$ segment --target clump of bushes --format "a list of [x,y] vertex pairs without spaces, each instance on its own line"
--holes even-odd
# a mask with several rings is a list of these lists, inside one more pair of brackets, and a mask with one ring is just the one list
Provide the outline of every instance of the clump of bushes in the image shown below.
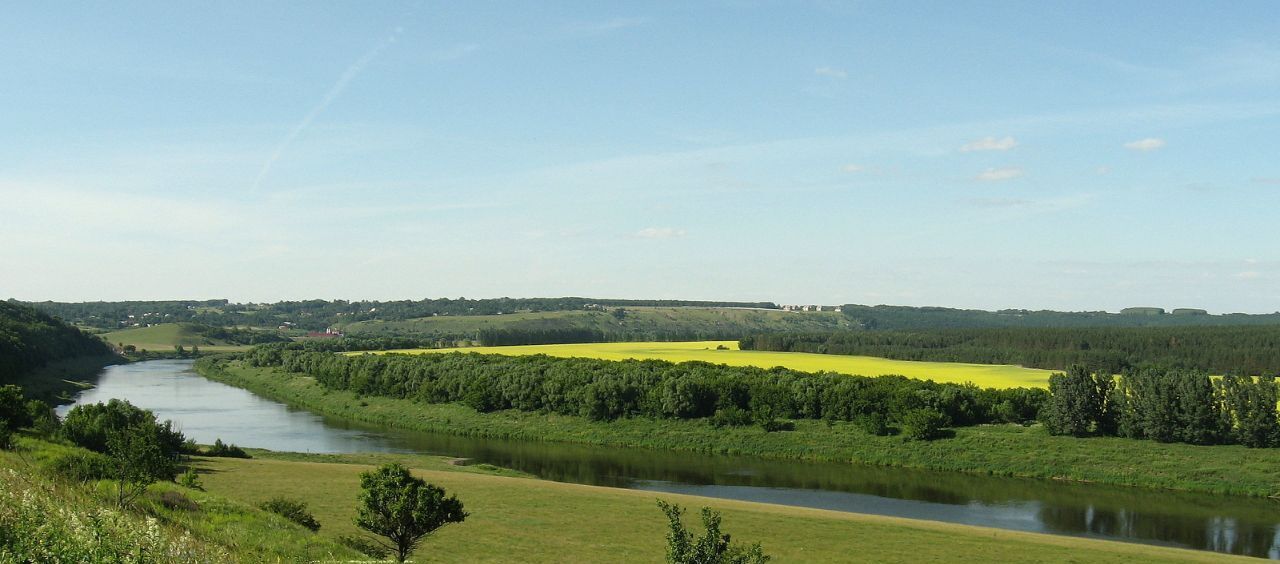
[[306,502],[280,497],[275,497],[263,503],[258,507],[266,511],[280,515],[314,532],[319,530],[320,524],[308,510]]
[[219,437],[212,446],[203,452],[204,456],[216,457],[239,458],[246,459],[251,458],[244,450],[236,445],[232,444],[223,443]]
[[178,477],[177,481],[179,485],[190,489],[203,490],[203,484],[194,469],[188,468],[185,472]]
[[903,418],[901,425],[904,438],[908,440],[920,440],[927,441],[945,437],[946,435],[943,429],[949,422],[945,414],[933,409],[924,408],[908,412]]
[[199,511],[199,506],[196,502],[180,492],[174,491],[164,491],[159,494],[158,499],[159,503],[164,507],[171,510],[192,511]]
[[51,459],[42,466],[45,473],[62,480],[75,483],[83,483],[111,478],[114,474],[112,462],[107,456],[98,453],[83,451],[76,451],[60,455]]

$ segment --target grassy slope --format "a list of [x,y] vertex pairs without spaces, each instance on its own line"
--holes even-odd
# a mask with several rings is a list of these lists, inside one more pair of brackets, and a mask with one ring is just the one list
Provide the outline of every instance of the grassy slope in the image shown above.
[[128,329],[103,334],[101,337],[113,345],[120,343],[134,346],[141,350],[164,352],[172,350],[175,346],[180,345],[188,349],[197,345],[203,352],[223,352],[248,350],[250,346],[234,345],[218,340],[207,338],[199,332],[200,325],[189,323],[168,323],[151,326]]
[[[223,548],[233,560],[248,563],[271,562],[303,562],[359,559],[360,555],[334,541],[331,536],[316,535],[278,516],[256,509],[256,503],[251,505],[211,491],[200,491],[183,488],[171,483],[158,483],[149,487],[147,494],[136,502],[139,527],[144,515],[156,518],[166,532],[176,537],[186,531],[201,544]],[[0,472],[13,470],[24,476],[41,476],[41,465],[59,455],[82,450],[29,437],[22,437],[16,451],[0,451]],[[83,512],[99,507],[111,508],[114,492],[112,483],[102,482],[93,487],[60,486],[56,491],[70,508]],[[157,501],[163,492],[177,492],[196,502],[200,508],[194,511],[166,508]],[[207,464],[207,459],[197,458],[196,464]]]
[[627,307],[627,317],[621,322],[607,311],[558,311],[476,316],[437,316],[398,321],[365,321],[349,324],[344,327],[349,334],[383,335],[388,334],[404,335],[442,333],[449,334],[470,333],[485,329],[540,329],[589,328],[608,332],[629,331],[633,332],[692,331],[735,331],[744,334],[763,331],[816,331],[853,328],[846,316],[833,312],[788,312],[776,310],[694,307]]
[[414,349],[388,352],[419,353],[466,352],[515,355],[544,354],[561,357],[583,357],[610,360],[637,359],[656,359],[674,362],[699,361],[737,366],[754,366],[764,368],[779,366],[809,372],[829,372],[873,376],[893,374],[942,382],[964,383],[972,382],[982,387],[1010,388],[1015,387],[1047,387],[1048,378],[1052,371],[1015,366],[893,360],[874,357],[762,351],[741,351],[735,341],[703,341],[699,342],[643,342],[458,348],[454,349]]
[[691,508],[685,523],[696,526],[698,508],[705,505],[723,512],[723,528],[736,539],[760,543],[778,562],[909,562],[932,561],[1017,562],[1195,562],[1229,561],[1234,558],[1202,552],[1094,540],[1033,534],[930,522],[689,496],[614,489],[477,473],[465,467],[450,467],[441,458],[372,455],[336,456],[277,455],[258,453],[254,460],[208,459],[200,463],[209,492],[253,504],[279,494],[306,500],[322,526],[320,535],[357,534],[353,523],[359,474],[374,463],[393,458],[414,468],[416,474],[458,496],[471,516],[463,523],[445,527],[422,544],[414,558],[426,562],[660,562],[665,549],[665,521],[655,504],[656,496]]
[[1280,493],[1280,450],[1222,446],[1206,447],[1115,438],[1081,439],[1049,436],[1039,427],[985,426],[956,429],[956,438],[927,442],[907,442],[898,437],[877,437],[866,434],[850,424],[799,420],[794,432],[766,433],[757,426],[717,430],[704,421],[680,421],[634,418],[609,423],[588,421],[584,418],[512,411],[483,414],[458,404],[425,404],[380,397],[357,398],[353,393],[326,390],[309,377],[234,365],[221,373],[205,371],[206,376],[321,413],[393,427],[487,437],[570,442],[613,446],[644,447],[781,458],[824,460],[1010,476],[1053,479],[1262,497]]

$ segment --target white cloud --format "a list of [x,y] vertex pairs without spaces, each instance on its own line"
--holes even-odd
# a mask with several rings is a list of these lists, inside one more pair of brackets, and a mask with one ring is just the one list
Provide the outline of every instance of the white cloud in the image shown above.
[[1165,140],[1158,138],[1146,138],[1130,142],[1124,144],[1125,149],[1144,152],[1157,150],[1163,148],[1166,144]]
[[566,30],[573,33],[577,33],[589,35],[597,35],[604,34],[619,30],[641,26],[649,23],[652,18],[644,17],[617,17],[607,20],[587,22],[580,22],[572,23],[566,26]]
[[1111,166],[1107,166],[1103,165],[1105,166],[1100,166],[1095,169],[1095,172],[1099,175],[1105,175],[1110,174],[1113,170]]
[[685,237],[686,231],[682,229],[667,227],[649,227],[636,232],[634,236],[639,238],[650,239],[665,239]]
[[1280,185],[1280,177],[1256,177],[1251,180],[1255,183],[1260,184],[1276,185]]
[[1004,181],[1018,178],[1024,175],[1023,169],[1019,167],[1001,167],[999,168],[990,168],[984,171],[975,177],[976,180],[990,182]]
[[819,76],[823,76],[832,78],[843,79],[847,78],[848,74],[845,70],[828,66],[823,66],[815,69],[814,73]]
[[1018,146],[1017,142],[1011,135],[998,139],[994,137],[987,137],[970,142],[960,147],[960,152],[993,151],[1005,151],[1010,150]]
[[1249,280],[1256,279],[1261,277],[1261,273],[1257,271],[1245,271],[1237,273],[1233,276],[1239,279]]
[[840,167],[840,171],[846,173],[858,173],[863,172],[867,169],[864,166],[856,164],[847,164]]

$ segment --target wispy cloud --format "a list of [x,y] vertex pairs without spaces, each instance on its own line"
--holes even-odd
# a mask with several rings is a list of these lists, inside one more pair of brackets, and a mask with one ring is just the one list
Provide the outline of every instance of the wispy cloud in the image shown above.
[[814,70],[815,75],[839,79],[845,79],[849,76],[845,70],[828,66],[821,66]]
[[866,167],[856,164],[846,164],[840,167],[840,171],[846,173],[858,173],[866,171]]
[[1280,185],[1280,177],[1255,177],[1251,180],[1257,184]]
[[989,182],[994,182],[1010,180],[1018,178],[1024,175],[1023,169],[1019,167],[1002,167],[998,168],[990,168],[977,175],[975,179],[980,181]]
[[677,228],[665,227],[649,227],[638,231],[633,235],[638,238],[649,239],[667,239],[684,237],[686,234],[686,230]]
[[616,17],[608,20],[585,22],[577,22],[571,23],[565,26],[565,30],[572,33],[591,35],[596,35],[605,34],[620,30],[642,26],[649,23],[653,20],[648,17]]
[[1260,272],[1256,271],[1243,271],[1235,274],[1234,277],[1239,279],[1248,280],[1257,279],[1262,276]]
[[1157,150],[1163,148],[1166,144],[1165,140],[1158,138],[1146,138],[1133,141],[1123,144],[1124,148],[1135,151],[1146,152]]
[[1002,138],[990,137],[986,137],[967,143],[959,148],[960,152],[997,151],[1008,151],[1018,146],[1017,141],[1011,136],[1007,136]]
[[397,27],[394,31],[353,63],[348,66],[318,104],[313,107],[298,124],[293,127],[283,141],[278,145],[259,171],[251,186],[251,190],[256,192],[275,164],[300,134],[306,130],[319,115],[340,97],[350,82],[356,78],[384,49],[396,41],[403,31],[402,27]]

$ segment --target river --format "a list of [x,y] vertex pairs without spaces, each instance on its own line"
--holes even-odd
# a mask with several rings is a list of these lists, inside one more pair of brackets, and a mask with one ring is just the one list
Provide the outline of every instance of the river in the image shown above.
[[1270,500],[1205,495],[827,463],[765,460],[756,458],[485,439],[380,428],[322,416],[257,396],[244,390],[205,379],[191,370],[191,361],[161,360],[107,367],[100,375],[96,387],[82,392],[75,403],[93,403],[119,397],[174,421],[187,437],[206,444],[218,439],[243,446],[283,451],[326,453],[371,452],[416,452],[468,458],[557,481],[706,496],[939,521],[1034,532],[1146,543],[1280,559],[1280,503]]

